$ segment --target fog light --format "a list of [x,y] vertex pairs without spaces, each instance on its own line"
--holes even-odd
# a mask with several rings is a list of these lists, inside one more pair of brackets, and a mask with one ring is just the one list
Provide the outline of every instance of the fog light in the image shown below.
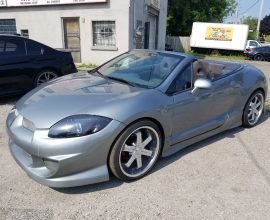
[[56,172],[58,169],[58,162],[56,161],[50,160],[43,158],[44,165],[45,165],[47,169],[49,169],[52,173],[56,173]]

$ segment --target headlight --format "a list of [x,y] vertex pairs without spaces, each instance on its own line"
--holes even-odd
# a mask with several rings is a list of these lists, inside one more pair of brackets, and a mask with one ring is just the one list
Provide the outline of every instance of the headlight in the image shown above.
[[101,130],[107,126],[112,120],[112,119],[100,116],[86,115],[76,115],[65,118],[58,122],[50,128],[48,136],[52,138],[66,138],[79,137],[89,135],[97,132]]

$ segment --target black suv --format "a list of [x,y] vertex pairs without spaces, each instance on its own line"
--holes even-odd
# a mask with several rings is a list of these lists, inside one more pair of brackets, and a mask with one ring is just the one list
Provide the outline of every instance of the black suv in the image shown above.
[[77,70],[70,52],[59,51],[37,42],[33,40],[13,35],[0,35],[0,96],[3,96],[24,93],[43,83],[53,79],[57,77],[76,72]]

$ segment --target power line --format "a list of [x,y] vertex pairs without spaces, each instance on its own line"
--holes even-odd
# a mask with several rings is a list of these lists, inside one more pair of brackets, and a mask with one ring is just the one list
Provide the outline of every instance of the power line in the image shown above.
[[247,12],[257,4],[258,4],[260,0],[257,0],[256,2],[247,9],[242,13],[239,15],[242,15],[246,13]]

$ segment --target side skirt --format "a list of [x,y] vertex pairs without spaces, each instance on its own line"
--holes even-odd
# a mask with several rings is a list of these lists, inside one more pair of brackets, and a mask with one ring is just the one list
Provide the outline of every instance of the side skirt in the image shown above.
[[167,142],[167,147],[165,146],[163,151],[161,157],[166,157],[171,155],[191,145],[208,138],[213,136],[224,131],[238,127],[242,125],[242,114],[237,114],[236,112],[232,112],[229,116],[229,118],[225,123],[223,126],[219,127],[218,128],[202,134],[173,145],[168,145],[168,143]]

